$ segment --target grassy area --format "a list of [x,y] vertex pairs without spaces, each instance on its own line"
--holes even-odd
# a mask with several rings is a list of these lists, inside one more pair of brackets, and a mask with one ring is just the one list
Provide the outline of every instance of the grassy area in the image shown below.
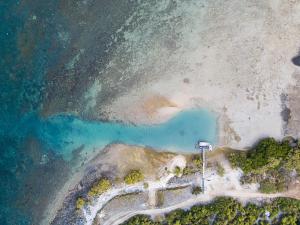
[[[177,209],[165,215],[164,221],[156,222],[150,219],[150,217],[143,215],[138,215],[129,219],[129,220],[123,223],[123,225],[171,225],[208,224],[220,225],[227,224],[245,225],[260,224],[269,224],[273,225],[277,224],[290,225],[297,225],[300,221],[300,201],[287,198],[279,198],[269,203],[265,203],[261,205],[256,205],[252,203],[249,203],[245,206],[233,198],[223,197],[219,197],[209,204],[203,205],[197,205],[188,210]],[[269,215],[267,217],[266,213],[267,211]]]

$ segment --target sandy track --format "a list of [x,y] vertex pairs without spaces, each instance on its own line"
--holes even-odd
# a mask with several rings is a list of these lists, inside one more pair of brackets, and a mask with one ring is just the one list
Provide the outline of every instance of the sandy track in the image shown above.
[[103,225],[117,225],[127,220],[133,216],[140,214],[142,214],[154,216],[160,214],[168,213],[169,212],[179,208],[188,208],[194,205],[207,202],[218,196],[228,196],[245,200],[248,200],[252,198],[274,198],[279,197],[284,195],[280,194],[267,194],[248,192],[244,191],[236,192],[232,191],[234,192],[218,193],[211,193],[208,195],[200,195],[197,197],[193,198],[172,206],[164,208],[151,209],[143,210],[132,212],[121,213],[116,215],[105,222]]

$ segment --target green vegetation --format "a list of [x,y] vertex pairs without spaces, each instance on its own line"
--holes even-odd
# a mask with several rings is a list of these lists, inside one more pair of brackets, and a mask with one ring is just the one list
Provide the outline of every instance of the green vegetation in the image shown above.
[[125,176],[124,180],[126,184],[134,184],[138,182],[140,182],[144,180],[144,176],[140,170],[132,170]]
[[149,185],[149,184],[145,182],[143,185],[144,189],[148,189]]
[[266,179],[264,181],[263,179],[260,183],[260,188],[259,190],[263,193],[273,193],[277,191],[278,190],[275,182],[270,181],[272,180]]
[[290,152],[287,158],[285,165],[286,169],[290,170],[288,171],[296,170],[297,173],[300,174],[300,149],[296,148],[294,149],[292,149],[294,150]]
[[183,169],[182,174],[184,175],[188,175],[193,174],[197,172],[201,172],[202,170],[202,160],[199,154],[193,156],[191,161],[187,163],[189,164]]
[[199,155],[195,155],[192,160],[193,165],[198,168],[202,168],[202,160],[200,156]]
[[81,198],[83,197],[78,197],[76,201],[76,209],[78,210],[82,209],[86,202],[85,199]]
[[194,170],[189,166],[188,166],[184,168],[182,174],[185,175],[189,175],[194,173]]
[[257,146],[253,149],[247,152],[243,152],[235,153],[230,154],[229,159],[234,167],[239,167],[246,173],[262,173],[270,169],[275,169],[279,166],[281,161],[286,159],[288,155],[292,149],[287,141],[282,142],[278,142],[272,138],[266,138],[259,142]]
[[[265,203],[262,205],[257,205],[250,203],[243,207],[241,203],[232,198],[224,197],[219,197],[209,204],[205,205],[197,205],[186,211],[181,209],[175,210],[165,215],[165,219],[163,221],[157,222],[152,221],[149,216],[140,215],[133,217],[122,224],[125,225],[185,225],[200,224],[207,225],[211,224],[216,225],[230,224],[239,225],[266,224],[276,225],[277,224],[284,224],[297,225],[300,221],[300,201],[286,198],[279,198],[270,203]],[[268,211],[271,215],[267,218],[265,214]]]
[[217,163],[216,167],[217,165],[217,174],[222,177],[224,176],[225,171],[221,164],[219,163]]
[[290,172],[294,170],[300,175],[300,150],[298,146],[294,147],[291,147],[289,141],[287,140],[279,142],[272,138],[267,138],[260,141],[257,146],[250,150],[246,152],[237,151],[232,153],[228,156],[230,162],[233,167],[238,167],[242,169],[244,173],[244,178],[243,176],[242,181],[246,183],[256,182],[260,182],[260,189],[262,192],[269,193],[284,191],[287,185],[289,178]]
[[196,186],[192,188],[192,194],[197,195],[202,193],[202,188],[200,186]]
[[178,177],[180,176],[182,172],[180,167],[178,166],[177,165],[174,169],[173,173]]
[[107,178],[103,178],[101,179],[92,186],[88,193],[88,196],[93,197],[98,196],[105,192],[106,191],[111,188],[112,184],[111,183]]
[[160,225],[160,223],[159,222],[155,222],[151,220],[150,216],[142,215],[139,215],[135,216],[131,218],[123,224],[130,225]]

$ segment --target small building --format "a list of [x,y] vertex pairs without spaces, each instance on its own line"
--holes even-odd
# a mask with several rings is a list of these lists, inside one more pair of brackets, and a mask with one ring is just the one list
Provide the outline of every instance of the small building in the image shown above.
[[207,142],[202,141],[198,141],[197,146],[198,149],[203,150],[207,150],[212,151],[213,149],[211,144]]

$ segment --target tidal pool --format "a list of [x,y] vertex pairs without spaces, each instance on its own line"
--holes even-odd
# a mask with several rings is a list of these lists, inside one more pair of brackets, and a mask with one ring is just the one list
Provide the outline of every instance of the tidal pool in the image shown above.
[[197,140],[201,139],[212,143],[216,143],[216,134],[217,128],[216,115],[208,111],[200,109],[195,109],[187,111],[182,111],[169,120],[164,123],[156,125],[136,125],[112,122],[88,121],[82,120],[76,117],[63,115],[51,117],[44,121],[40,121],[35,128],[36,135],[47,147],[52,149],[58,153],[63,155],[65,159],[70,159],[72,151],[82,146],[84,147],[84,151],[88,152],[94,149],[100,149],[111,143],[120,143],[143,146],[148,146],[158,150],[177,151],[183,151],[190,152],[195,151],[194,147]]

